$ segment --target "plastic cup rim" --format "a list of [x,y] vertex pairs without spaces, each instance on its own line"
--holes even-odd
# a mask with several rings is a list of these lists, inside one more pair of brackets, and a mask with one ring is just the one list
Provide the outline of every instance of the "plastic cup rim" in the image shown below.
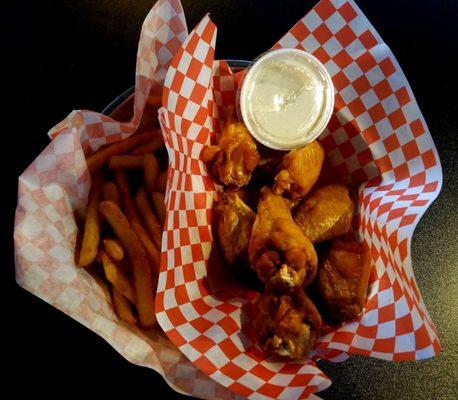
[[[313,55],[303,50],[287,48],[283,48],[270,51],[259,57],[248,69],[242,83],[239,98],[239,106],[242,118],[247,128],[255,139],[267,147],[277,150],[289,150],[302,147],[319,137],[326,127],[331,117],[334,106],[334,88],[331,77],[322,63]],[[250,124],[247,113],[245,102],[248,83],[254,74],[258,70],[260,65],[264,64],[271,59],[276,57],[280,54],[295,54],[305,58],[313,63],[325,80],[326,84],[325,107],[317,122],[310,131],[308,135],[304,135],[304,140],[298,141],[295,145],[283,144],[279,142],[270,140],[263,135],[259,135],[255,128]]]

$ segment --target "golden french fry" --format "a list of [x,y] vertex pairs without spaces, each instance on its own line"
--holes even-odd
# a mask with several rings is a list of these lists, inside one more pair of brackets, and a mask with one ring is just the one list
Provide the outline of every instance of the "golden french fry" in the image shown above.
[[144,156],[140,155],[115,155],[110,158],[108,165],[109,169],[138,169],[143,168]]
[[158,162],[153,153],[148,153],[143,156],[144,180],[145,188],[148,193],[151,193],[154,189],[159,169]]
[[160,192],[165,193],[166,189],[168,175],[168,171],[166,170],[161,172],[160,172],[157,178],[156,185],[156,190]]
[[113,305],[117,314],[121,320],[131,325],[137,325],[137,320],[132,311],[132,306],[128,300],[112,285],[111,292]]
[[147,230],[154,243],[159,250],[161,249],[162,235],[162,228],[153,212],[153,211],[148,201],[145,190],[142,186],[138,191],[135,197],[135,201],[136,205],[145,224]]
[[113,260],[117,261],[121,261],[124,257],[124,250],[122,246],[117,239],[104,239],[103,242],[104,249],[108,256],[112,258]]
[[138,237],[130,226],[126,217],[115,203],[110,201],[102,201],[99,206],[99,210],[106,221],[110,224],[121,243],[126,250],[131,261],[137,298],[136,305],[140,322],[143,327],[153,327],[156,323],[156,319],[154,307],[154,296],[153,294],[156,289],[153,284],[152,273],[145,251]]
[[115,183],[113,182],[105,182],[102,187],[103,199],[115,202],[120,208],[121,206],[120,197],[118,189]]
[[100,250],[102,261],[103,266],[106,278],[116,289],[132,303],[135,304],[136,302],[136,296],[134,288],[131,282],[128,277],[122,269],[117,265],[111,259],[103,250]]
[[165,197],[163,193],[157,192],[152,192],[151,196],[155,211],[155,212],[160,223],[163,226],[165,219],[166,214],[165,203]]
[[124,170],[114,170],[114,175],[120,194],[122,207],[127,217],[132,228],[137,235],[145,249],[152,266],[157,274],[159,273],[159,269],[160,255],[158,250],[145,230],[142,224],[133,200],[131,196],[126,174]]
[[129,324],[133,325],[137,325],[137,320],[132,311],[132,307],[128,300],[113,286],[111,291],[113,304],[117,314],[123,321]]
[[119,141],[107,146],[102,148],[87,158],[86,160],[89,171],[91,174],[95,171],[101,168],[112,156],[122,154],[127,152],[134,148],[139,146],[152,139],[155,134],[153,131],[148,130],[140,133],[135,134],[124,140]]
[[98,211],[98,205],[100,201],[102,178],[101,174],[96,174],[93,180],[89,195],[87,212],[86,217],[83,238],[79,258],[78,265],[85,267],[91,264],[96,258],[100,238],[101,220]]
[[161,134],[159,130],[159,133],[155,136],[148,142],[136,148],[130,152],[130,155],[141,155],[152,152],[155,152],[159,150],[164,147],[164,142]]

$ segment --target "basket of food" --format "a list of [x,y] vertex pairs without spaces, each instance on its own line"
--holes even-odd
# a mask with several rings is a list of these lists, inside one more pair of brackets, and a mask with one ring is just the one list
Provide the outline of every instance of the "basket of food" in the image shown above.
[[178,0],[159,0],[145,19],[139,44],[135,88],[119,98],[103,114],[82,110],[75,111],[50,131],[51,143],[20,177],[15,229],[16,275],[19,284],[102,336],[129,361],[157,370],[175,390],[202,398],[304,399],[329,386],[332,381],[316,366],[316,360],[343,361],[354,353],[393,361],[425,359],[440,351],[437,333],[416,286],[409,249],[415,225],[440,191],[442,179],[439,157],[409,85],[391,51],[353,1],[322,0],[269,50],[253,62],[214,60],[217,28],[208,15],[188,34],[182,6]]

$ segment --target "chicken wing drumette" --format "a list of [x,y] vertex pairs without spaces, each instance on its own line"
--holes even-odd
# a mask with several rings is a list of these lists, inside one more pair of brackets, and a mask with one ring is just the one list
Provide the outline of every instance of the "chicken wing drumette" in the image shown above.
[[275,178],[275,183],[272,190],[274,194],[282,195],[294,201],[303,197],[309,192],[317,180],[319,176],[324,158],[324,152],[321,146],[316,140],[297,150],[292,150],[284,156],[278,173]]
[[254,324],[259,336],[261,346],[266,353],[271,356],[294,359],[302,357],[308,354],[312,348],[319,333],[322,324],[321,317],[313,303],[304,292],[302,288],[296,288],[288,294],[277,293],[274,291],[268,290],[259,297],[256,303],[258,311]]
[[234,187],[240,187],[246,185],[250,181],[252,173],[258,164],[260,159],[256,144],[246,127],[242,122],[229,122],[220,137],[217,144],[205,149],[202,155],[202,160],[208,165],[210,173],[214,179],[226,185]]
[[318,285],[321,297],[327,308],[331,317],[336,320],[341,321],[346,321],[354,319],[362,310],[366,300],[367,290],[372,263],[369,254],[357,242],[351,241],[349,242],[338,239],[333,242],[332,246],[322,261],[318,275]]
[[244,202],[240,197],[238,192],[230,191],[222,194],[222,198],[216,203],[214,207],[216,214],[216,230],[218,241],[223,257],[228,265],[234,265],[241,261],[247,262],[247,251],[251,235],[252,227],[255,217],[255,213]]
[[298,287],[309,284],[315,278],[317,267],[317,255],[312,244],[293,220],[289,207],[289,201],[280,196],[274,195],[270,189],[264,187],[261,192],[261,198],[258,204],[258,210],[253,227],[248,251],[249,259],[252,267],[256,272],[258,276],[264,283],[283,288]]
[[295,210],[294,220],[302,230],[305,235],[314,243],[330,240],[346,233],[350,230],[354,209],[354,205],[349,193],[349,189],[347,185],[339,183],[335,183],[318,189],[305,199]]

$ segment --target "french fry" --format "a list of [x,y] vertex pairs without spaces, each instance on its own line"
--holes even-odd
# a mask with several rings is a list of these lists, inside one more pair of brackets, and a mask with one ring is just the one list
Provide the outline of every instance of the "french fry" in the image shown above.
[[87,212],[86,217],[83,238],[79,258],[78,265],[84,267],[89,266],[96,258],[100,237],[101,223],[101,219],[98,212],[98,205],[100,201],[101,191],[102,177],[100,174],[96,174],[93,180],[89,195]]
[[158,191],[164,193],[165,193],[166,189],[168,175],[168,171],[166,170],[161,172],[160,172],[157,178],[156,185],[157,192]]
[[153,153],[148,153],[143,156],[144,180],[145,188],[148,193],[151,193],[154,189],[159,169],[158,162]]
[[108,165],[109,169],[138,169],[143,168],[144,157],[141,155],[115,155],[110,158]]
[[104,272],[107,279],[115,288],[133,304],[137,303],[136,302],[136,293],[134,288],[128,277],[121,268],[119,268],[103,250],[100,250]]
[[113,304],[117,314],[123,321],[129,324],[133,325],[137,325],[137,320],[132,311],[132,307],[128,300],[113,286],[111,291]]
[[152,265],[157,275],[159,272],[159,265],[160,255],[158,250],[145,230],[142,224],[131,195],[127,180],[127,176],[124,170],[114,170],[114,175],[118,188],[120,194],[122,207],[127,217],[132,228],[137,235],[145,249],[148,257],[150,260]]
[[115,183],[113,182],[105,182],[102,187],[103,197],[104,200],[107,200],[115,202],[118,206],[119,207],[121,207],[120,197],[118,189]]
[[117,261],[121,261],[124,257],[124,250],[121,244],[115,239],[104,239],[103,242],[103,246],[105,251],[108,255],[110,257],[114,260]]
[[147,230],[154,243],[159,250],[161,249],[162,235],[162,228],[153,212],[149,203],[147,197],[145,190],[142,186],[138,191],[135,197],[135,202],[138,210],[143,220]]
[[112,156],[122,154],[127,152],[134,148],[139,146],[152,139],[155,134],[153,131],[150,130],[135,134],[124,140],[119,141],[105,147],[104,147],[93,154],[86,159],[87,164],[89,171],[91,174],[101,168]]
[[166,213],[165,204],[165,197],[163,193],[157,192],[152,192],[151,196],[155,211],[157,217],[159,221],[162,226],[164,225]]
[[159,150],[164,147],[164,142],[161,134],[159,130],[159,132],[157,135],[153,136],[151,140],[148,142],[136,148],[130,152],[130,155],[141,155],[152,152],[155,152]]
[[110,201],[102,201],[99,206],[99,210],[106,221],[110,224],[121,243],[126,250],[132,265],[134,280],[134,284],[137,296],[136,305],[140,322],[143,327],[151,327],[155,325],[156,321],[153,292],[156,288],[153,285],[152,272],[144,249],[138,237],[130,226],[126,217],[115,203]]

